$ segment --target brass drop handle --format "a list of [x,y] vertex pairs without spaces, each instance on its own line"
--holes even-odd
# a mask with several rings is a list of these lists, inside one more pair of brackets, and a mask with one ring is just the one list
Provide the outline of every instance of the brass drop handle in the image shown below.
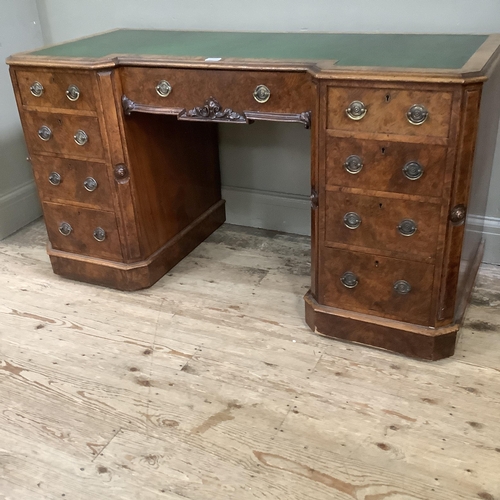
[[59,227],[59,232],[64,236],[69,236],[73,229],[70,224],[66,222],[62,222]]
[[409,109],[406,115],[409,122],[413,125],[421,125],[428,119],[429,113],[427,109],[423,105],[417,104],[413,104]]
[[98,227],[94,230],[93,235],[94,239],[100,242],[104,241],[106,237],[106,233],[104,229],[100,227]]
[[351,289],[356,287],[357,286],[359,282],[358,278],[355,273],[351,272],[352,271],[348,271],[344,273],[340,279],[341,283],[347,288]]
[[172,87],[169,82],[165,80],[160,80],[157,84],[155,88],[157,93],[160,97],[166,97],[171,93],[172,89]]
[[360,120],[366,115],[367,111],[367,109],[365,105],[362,101],[357,101],[357,100],[352,102],[346,110],[346,113],[349,118],[356,121]]
[[54,171],[55,172],[51,172],[48,177],[49,183],[55,186],[58,186],[61,182],[61,177],[59,173]]
[[81,146],[85,145],[88,141],[88,136],[84,130],[78,129],[74,136],[74,140],[77,145]]
[[356,229],[360,226],[361,222],[361,217],[355,212],[349,212],[344,215],[343,220],[345,226],[350,229]]
[[414,235],[417,230],[417,225],[415,221],[411,219],[403,219],[399,224],[397,228],[398,228],[399,233],[403,236],[408,237]]
[[404,165],[402,171],[405,177],[410,180],[418,180],[423,175],[424,171],[423,166],[419,162],[415,161],[410,161]]
[[351,174],[357,174],[362,170],[363,166],[364,166],[361,158],[357,155],[351,155],[346,158],[346,159],[344,163],[344,167],[347,172]]
[[83,183],[85,189],[90,192],[94,191],[98,186],[98,184],[96,180],[92,177],[89,177],[85,179]]
[[75,85],[71,84],[66,91],[66,95],[69,100],[74,102],[78,100],[80,96],[80,92],[79,88]]
[[50,128],[48,126],[44,125],[38,130],[38,135],[41,140],[46,141],[50,140],[50,139],[52,136],[52,132]]
[[253,96],[255,100],[259,103],[264,103],[268,101],[271,95],[271,91],[270,90],[267,86],[263,85],[258,85],[255,89],[253,93]]
[[394,283],[393,288],[395,292],[401,295],[407,295],[411,290],[412,289],[410,284],[405,280],[399,280]]
[[40,97],[44,92],[44,88],[43,86],[40,82],[36,81],[30,86],[30,91],[32,95],[36,97]]

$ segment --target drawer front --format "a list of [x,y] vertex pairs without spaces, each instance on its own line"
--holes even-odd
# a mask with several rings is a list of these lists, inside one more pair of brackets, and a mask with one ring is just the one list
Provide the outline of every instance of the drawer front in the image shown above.
[[[202,106],[209,97],[215,98],[223,108],[231,108],[234,112],[251,111],[297,113],[312,110],[314,91],[309,74],[297,72],[281,72],[171,69],[145,68],[120,68],[123,92],[130,99],[138,103],[160,107],[184,108],[188,110]],[[254,92],[259,85],[265,85],[270,91],[270,98],[265,102],[259,104],[254,97]],[[165,97],[161,97],[155,87],[164,80],[171,85],[171,92]]]
[[[43,203],[45,221],[49,238],[54,249],[100,258],[118,261],[122,261],[122,255],[116,220],[114,213],[88,209],[52,203]],[[104,239],[100,241],[95,238]]]
[[323,272],[320,278],[320,302],[329,306],[377,315],[397,320],[425,325],[429,325],[434,269],[433,265],[402,260],[367,254],[324,248],[323,253]]
[[[327,128],[332,129],[356,132],[389,133],[402,135],[421,136],[448,137],[452,98],[452,92],[444,92],[362,88],[352,87],[344,88],[328,87],[328,107]],[[424,122],[418,125],[410,123],[407,114],[414,105],[424,106],[428,113],[427,118]],[[352,119],[348,116],[347,109],[351,107],[351,115],[356,111],[352,103],[357,101],[363,103],[366,113],[361,119],[359,115]],[[421,114],[414,112],[415,116],[421,116]]]
[[96,109],[94,92],[92,79],[93,75],[89,73],[74,71],[50,71],[39,69],[31,70],[17,70],[16,74],[18,81],[21,98],[23,105],[38,107],[84,110],[92,111]]
[[[326,242],[338,243],[377,250],[396,251],[409,257],[418,255],[425,259],[432,260],[435,255],[440,219],[441,205],[422,202],[374,196],[359,195],[337,191],[326,191]],[[416,230],[412,231],[415,226]]]
[[[80,157],[87,159],[102,159],[104,154],[99,124],[97,118],[59,113],[41,112],[24,112],[24,118],[26,126],[25,137],[32,152],[39,153],[52,153]],[[77,144],[75,137],[78,133],[82,144]],[[41,139],[41,133],[46,140]],[[81,133],[82,132],[86,135],[86,139]]]
[[75,202],[104,210],[113,210],[113,205],[109,180],[105,164],[41,156],[32,156],[31,160],[39,194],[43,201]]
[[446,168],[447,149],[443,146],[414,144],[397,142],[366,140],[361,140],[354,138],[339,138],[327,135],[326,172],[326,181],[328,185],[335,185],[356,188],[438,197],[442,195],[444,175]]

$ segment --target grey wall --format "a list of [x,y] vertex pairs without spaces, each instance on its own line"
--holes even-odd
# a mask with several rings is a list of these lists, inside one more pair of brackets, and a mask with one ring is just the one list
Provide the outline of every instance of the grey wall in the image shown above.
[[[310,0],[303,2],[288,0],[220,0],[216,1],[200,0],[88,0],[81,2],[62,0],[38,0],[37,4],[44,37],[47,43],[58,43],[69,39],[119,27],[156,29],[213,30],[380,32],[463,33],[487,33],[500,32],[500,2],[496,0],[362,0]],[[228,202],[228,220],[238,223],[304,233],[309,232],[309,210],[307,200],[309,189],[309,132],[296,125],[272,124],[255,124],[247,127],[221,126],[221,158],[224,194]],[[486,260],[500,262],[500,171],[497,164],[489,196],[487,225],[488,241]],[[496,162],[500,164],[500,155],[496,155]]]
[[27,153],[8,70],[8,66],[2,63],[8,56],[14,53],[31,49],[44,44],[35,0],[1,0],[0,31],[0,86],[0,108],[1,112],[0,127],[0,240],[4,237],[38,217],[41,213],[30,164],[26,161]]
[[309,0],[300,2],[295,0],[142,0],[86,0],[81,2],[62,0],[38,0],[40,16],[48,44],[117,27],[135,27],[144,28],[204,30],[311,31],[368,32],[408,32],[487,33],[499,31],[500,3],[496,0],[386,0]]

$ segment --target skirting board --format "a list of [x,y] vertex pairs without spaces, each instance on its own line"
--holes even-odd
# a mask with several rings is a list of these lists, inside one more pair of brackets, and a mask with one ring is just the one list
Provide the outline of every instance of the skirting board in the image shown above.
[[500,218],[492,217],[483,217],[472,215],[467,216],[469,224],[472,231],[476,230],[476,232],[483,232],[483,237],[485,241],[485,249],[483,259],[483,263],[500,265]]
[[254,190],[234,187],[222,186],[222,196],[226,201],[226,222],[237,225],[247,226],[303,235],[310,235],[311,227],[311,211],[309,198],[305,196]]
[[8,236],[28,224],[42,215],[41,208],[34,181],[29,181],[13,191],[0,196],[0,240]]
[[[307,196],[295,195],[225,186],[221,188],[223,197],[227,201],[226,208],[226,221],[231,224],[247,226],[305,235],[310,235],[310,203]],[[0,240],[6,237],[41,216],[41,209],[34,182],[28,182],[11,192],[0,196]],[[478,233],[484,227],[485,249],[483,263],[500,265],[500,218],[490,217],[479,217],[472,214],[468,216],[471,230],[477,229]]]
[[[310,235],[310,203],[308,197],[274,192],[261,191],[235,187],[222,186],[222,195],[226,202],[226,221],[231,224],[247,226],[280,231],[305,235]],[[500,265],[500,218],[490,217],[480,217],[471,214],[468,217],[471,230],[479,232],[484,231],[485,251],[483,259],[484,263]]]

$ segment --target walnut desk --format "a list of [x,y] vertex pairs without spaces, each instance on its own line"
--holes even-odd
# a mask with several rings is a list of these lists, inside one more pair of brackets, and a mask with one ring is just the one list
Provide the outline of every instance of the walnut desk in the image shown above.
[[499,118],[500,88],[499,35],[396,35],[178,32],[120,30],[9,57],[12,81],[49,235],[48,251],[54,272],[69,278],[130,291],[151,286],[226,220],[221,196],[217,123],[247,124],[257,120],[296,122],[311,128],[311,203],[312,255],[311,288],[305,298],[307,324],[315,331],[333,337],[367,344],[426,359],[437,359],[453,355],[457,334],[482,255],[482,232],[469,230],[466,214],[484,215]]

